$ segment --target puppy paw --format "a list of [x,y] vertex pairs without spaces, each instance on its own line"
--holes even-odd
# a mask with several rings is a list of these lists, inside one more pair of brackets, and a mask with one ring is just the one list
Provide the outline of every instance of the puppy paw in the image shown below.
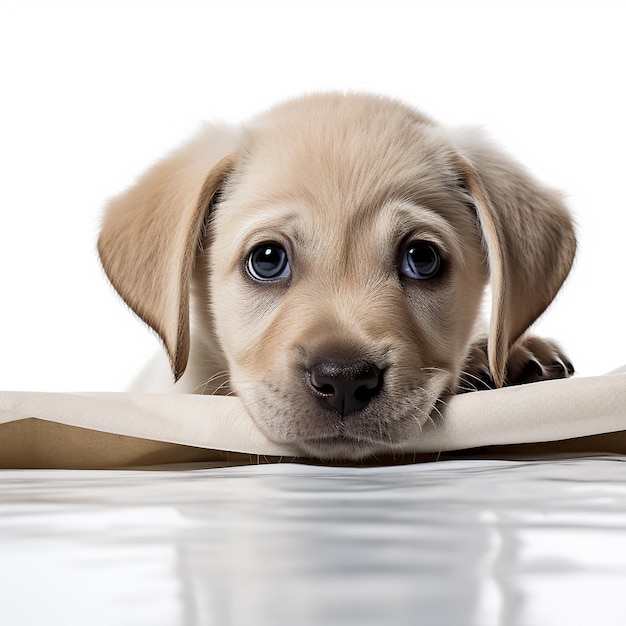
[[531,336],[522,337],[511,349],[507,363],[507,374],[505,380],[505,385],[516,385],[545,380],[567,378],[574,374],[574,366],[556,343],[547,339]]
[[[507,363],[507,369],[504,386],[518,385],[545,380],[566,378],[574,374],[574,369],[570,361],[556,343],[550,340],[532,336],[524,336],[511,349]],[[464,368],[460,375],[457,393],[462,393],[495,388],[495,384],[488,365],[487,348],[487,338],[483,337],[476,341],[471,347],[469,355]]]

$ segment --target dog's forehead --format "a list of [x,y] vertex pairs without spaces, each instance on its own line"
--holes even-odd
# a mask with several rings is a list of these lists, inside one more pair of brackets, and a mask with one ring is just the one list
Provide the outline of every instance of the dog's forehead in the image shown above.
[[245,204],[256,207],[300,205],[301,214],[305,206],[315,220],[329,222],[339,220],[343,223],[351,213],[359,220],[376,211],[390,200],[399,200],[435,206],[444,202],[454,184],[451,151],[438,127],[422,116],[395,102],[367,97],[321,97],[287,104],[251,123],[239,155],[239,162],[232,187]]
[[307,101],[286,106],[262,118],[250,127],[242,158],[243,166],[258,179],[256,187],[267,194],[290,195],[344,206],[367,207],[368,201],[376,202],[384,192],[400,194],[440,185],[449,163],[449,151],[442,141],[433,124],[421,116],[395,103],[366,99],[362,101],[324,99],[317,103]]

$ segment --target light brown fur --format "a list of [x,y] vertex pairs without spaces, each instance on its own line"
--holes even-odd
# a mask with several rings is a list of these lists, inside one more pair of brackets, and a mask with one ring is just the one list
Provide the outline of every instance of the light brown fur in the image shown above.
[[[539,185],[512,160],[473,132],[449,132],[410,108],[393,101],[372,96],[331,94],[310,96],[285,103],[252,121],[241,132],[209,127],[200,136],[149,171],[135,186],[110,204],[98,245],[104,268],[122,297],[163,339],[179,390],[200,392],[235,391],[268,437],[297,444],[304,454],[326,458],[357,458],[384,451],[420,432],[442,398],[481,378],[487,387],[568,375],[572,369],[553,344],[524,336],[526,330],[549,305],[569,272],[576,248],[572,222],[558,194]],[[372,364],[382,372],[375,394],[364,407],[343,415],[322,406],[311,373],[319,362]],[[434,243],[445,262],[442,276],[429,281],[407,279],[397,271],[403,247],[410,239]],[[269,284],[255,281],[244,268],[254,246],[274,241],[287,251],[292,276]],[[479,335],[479,311],[485,286],[490,280],[493,297],[489,340]]]

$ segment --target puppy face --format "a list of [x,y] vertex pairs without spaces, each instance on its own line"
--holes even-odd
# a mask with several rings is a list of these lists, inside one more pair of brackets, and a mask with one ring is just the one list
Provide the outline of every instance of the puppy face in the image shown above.
[[[130,192],[113,202],[107,214],[99,246],[105,269],[126,301],[161,334],[178,378],[185,369],[190,344],[199,356],[191,368],[200,383],[219,370],[227,370],[231,387],[269,438],[297,445],[304,454],[324,458],[357,458],[394,448],[417,436],[441,397],[454,391],[474,333],[484,287],[490,278],[494,294],[488,359],[495,379],[502,381],[508,348],[551,301],[570,267],[574,247],[571,223],[557,196],[533,182],[517,165],[470,134],[453,138],[427,118],[395,102],[367,96],[328,95],[303,98],[277,108],[256,120],[208,159],[206,144],[198,140],[152,170]],[[188,313],[190,284],[195,322],[189,331]]]
[[[419,118],[382,116],[355,120],[355,111],[317,110],[313,116],[274,116],[253,128],[239,164],[224,187],[211,222],[212,243],[204,260],[216,332],[227,361],[233,388],[270,437],[299,444],[306,453],[321,456],[356,456],[415,435],[427,421],[437,399],[455,384],[471,336],[487,275],[477,220],[470,201],[454,172],[445,166],[451,157]],[[422,262],[423,275],[410,269],[411,253]]]

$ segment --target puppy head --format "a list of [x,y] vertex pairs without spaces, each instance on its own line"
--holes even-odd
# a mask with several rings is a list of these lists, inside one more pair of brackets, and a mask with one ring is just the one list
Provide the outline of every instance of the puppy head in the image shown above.
[[262,429],[273,439],[293,443],[312,456],[356,458],[398,446],[421,430],[441,396],[454,390],[468,350],[485,285],[490,275],[494,297],[488,355],[495,380],[503,382],[508,348],[550,303],[570,268],[574,250],[571,222],[557,197],[534,182],[506,157],[468,135],[451,136],[428,119],[397,103],[373,97],[332,95],[309,97],[287,103],[256,119],[230,144],[213,153],[215,142],[206,135],[149,172],[133,189],[110,205],[99,244],[104,269],[127,302],[163,339],[177,377],[184,371],[189,345],[189,285],[193,281],[199,323],[191,342],[217,343],[231,377],[231,385]]

